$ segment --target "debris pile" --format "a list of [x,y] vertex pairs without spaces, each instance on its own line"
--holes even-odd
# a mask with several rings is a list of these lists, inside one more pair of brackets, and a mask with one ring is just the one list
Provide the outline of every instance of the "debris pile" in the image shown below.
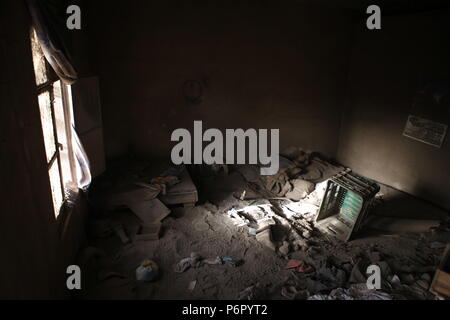
[[81,265],[85,265],[84,270],[91,275],[90,282],[85,285],[87,292],[95,297],[104,298],[119,298],[123,295],[132,299],[136,298],[136,287],[138,282],[150,282],[156,280],[160,274],[160,268],[154,260],[146,259],[141,262],[134,262],[128,272],[116,272],[113,266],[124,255],[134,254],[141,260],[143,251],[147,243],[159,240],[163,233],[162,221],[172,212],[160,198],[164,196],[171,204],[176,203],[178,199],[170,202],[171,193],[172,188],[187,182],[195,188],[189,176],[189,181],[183,181],[188,174],[184,166],[171,167],[155,177],[148,172],[149,164],[143,163],[134,168],[125,167],[118,171],[107,174],[95,181],[90,191],[89,200],[92,214],[88,222],[87,227],[90,247],[83,249],[80,253]]
[[[421,300],[436,299],[435,295],[429,291],[434,272],[439,264],[442,253],[450,239],[449,220],[443,221],[439,227],[422,234],[402,234],[394,236],[404,241],[415,241],[417,248],[413,253],[394,253],[393,247],[382,250],[372,244],[361,246],[331,238],[317,230],[314,221],[318,207],[308,202],[306,211],[304,201],[294,202],[287,200],[273,199],[256,201],[242,208],[236,207],[230,208],[226,213],[236,227],[246,229],[249,237],[253,237],[266,248],[289,260],[285,268],[290,271],[290,277],[281,285],[280,294],[287,299],[334,300],[402,300],[408,299]],[[379,289],[371,289],[369,284],[371,274],[369,266],[376,266],[380,272]]]
[[[147,174],[134,176],[121,183],[115,183],[114,187],[132,186],[134,191],[126,188],[110,194],[113,188],[107,187],[104,197],[99,196],[93,202],[98,210],[89,220],[90,246],[103,249],[90,248],[85,255],[89,256],[87,270],[92,270],[92,280],[88,291],[92,296],[126,298],[176,298],[256,300],[260,299],[319,300],[349,300],[436,299],[430,290],[435,272],[446,246],[450,241],[450,221],[446,220],[428,232],[381,235],[359,238],[349,242],[343,242],[320,230],[315,222],[327,184],[326,179],[342,169],[323,160],[319,156],[296,149],[283,160],[282,173],[276,177],[262,177],[248,165],[236,168],[221,167],[212,179],[208,176],[207,190],[219,187],[217,202],[207,196],[203,204],[177,215],[174,207],[171,216],[161,196],[172,186],[178,186],[182,179],[174,173],[154,178]],[[162,206],[149,207],[143,198],[157,191]],[[159,214],[144,217],[140,212],[151,213],[153,209]],[[225,181],[234,188],[224,188]],[[379,271],[379,279],[371,277]],[[371,289],[371,284],[379,288]]]
[[[347,243],[336,243],[334,249],[323,243],[325,250],[321,255],[312,257],[307,254],[299,255],[309,262],[291,259],[285,267],[292,272],[281,287],[281,295],[287,299],[332,300],[433,300],[437,297],[429,291],[433,276],[443,251],[442,245],[438,250],[432,248],[437,246],[432,242],[434,231],[421,235],[419,244],[414,254],[402,255],[383,252],[374,246],[363,248]],[[440,236],[450,236],[448,228],[444,227],[448,223],[444,221],[440,227]],[[304,265],[310,266],[309,272],[304,272]],[[373,270],[377,270],[374,274]]]
[[311,239],[316,230],[314,226],[314,218],[317,211],[318,207],[313,205],[309,207],[312,212],[306,212],[299,210],[296,213],[296,207],[293,202],[276,200],[263,201],[258,204],[251,205],[241,209],[232,208],[226,212],[236,226],[247,228],[249,235],[255,236],[256,240],[268,248],[279,253],[284,256],[288,255],[291,250],[307,250],[311,243],[308,243],[308,239]]
[[324,158],[319,154],[310,152],[306,152],[298,148],[291,148],[284,152],[284,156],[280,156],[280,167],[277,174],[270,176],[264,176],[260,175],[260,169],[254,165],[244,165],[236,167],[237,171],[242,175],[247,182],[248,186],[254,191],[267,198],[282,197],[292,200],[297,201],[304,199],[315,190],[316,184],[324,181],[345,169],[344,167],[333,164]]
[[157,198],[160,195],[166,195],[168,188],[172,187],[180,183],[179,177],[186,168],[183,166],[169,168],[157,177],[151,177],[142,173],[129,176],[125,181],[120,181],[112,186],[110,185],[106,188],[99,190],[94,190],[93,202],[100,210],[107,211],[112,211],[122,207],[128,208],[144,223],[153,223],[158,222],[165,218],[171,211],[166,207],[162,201]]

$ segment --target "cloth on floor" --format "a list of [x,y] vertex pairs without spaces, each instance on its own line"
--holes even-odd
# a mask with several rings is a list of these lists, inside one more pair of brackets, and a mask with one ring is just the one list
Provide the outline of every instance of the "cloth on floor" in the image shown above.
[[280,156],[279,169],[275,175],[269,176],[264,176],[260,175],[258,166],[254,165],[237,166],[237,170],[244,178],[251,189],[265,197],[285,197],[295,201],[303,199],[313,192],[316,184],[326,180],[345,169],[344,167],[334,165],[324,159],[318,154],[301,151],[295,153],[288,153],[289,158]]
[[192,268],[196,268],[201,266],[202,262],[201,260],[202,260],[201,256],[196,253],[191,253],[190,257],[185,258],[180,261],[180,262],[176,264],[174,271],[178,273],[182,273],[192,267]]
[[104,190],[94,198],[94,202],[101,208],[105,210],[113,210],[119,207],[127,207],[145,223],[154,223],[159,222],[167,216],[171,212],[157,197],[160,195],[165,195],[168,188],[180,183],[179,175],[181,175],[185,169],[184,165],[170,168],[155,178],[151,178],[145,175],[141,169],[141,174],[132,175],[132,178],[128,175],[125,183],[119,186],[111,186]]
[[189,257],[183,259],[175,265],[174,271],[178,273],[182,273],[192,267],[193,268],[197,268],[202,266],[206,264],[210,265],[214,265],[223,264],[223,260],[222,258],[218,256],[213,258],[208,258],[204,259],[198,254],[193,252]]

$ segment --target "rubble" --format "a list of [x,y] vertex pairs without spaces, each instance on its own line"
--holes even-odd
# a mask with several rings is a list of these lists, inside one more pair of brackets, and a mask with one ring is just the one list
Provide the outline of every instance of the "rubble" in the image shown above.
[[256,284],[245,289],[239,293],[238,298],[240,300],[261,300],[265,298],[267,293],[266,292],[266,288],[264,287],[259,283]]
[[368,289],[365,284],[356,284],[347,289],[339,288],[335,289],[328,295],[319,294],[309,297],[308,300],[393,300],[392,296],[386,293],[381,291]]
[[292,286],[284,286],[281,290],[281,295],[284,297],[289,300],[306,300],[308,297],[308,291],[306,290],[297,290],[296,287]]
[[[293,201],[284,197],[256,197],[251,200],[235,198],[232,192],[220,202],[207,202],[176,217],[172,214],[155,224],[136,219],[136,223],[127,223],[121,213],[116,214],[124,220],[105,214],[91,219],[89,226],[91,240],[97,243],[106,243],[112,238],[117,249],[110,251],[118,257],[114,260],[119,266],[131,258],[140,261],[150,255],[165,271],[157,282],[151,285],[161,285],[153,296],[171,297],[220,298],[236,298],[236,294],[240,299],[283,298],[293,300],[317,299],[346,300],[436,299],[429,290],[449,232],[448,223],[443,223],[430,231],[412,235],[403,233],[388,237],[377,236],[375,240],[362,238],[347,243],[336,239],[318,230],[315,220],[324,191],[324,183],[316,182],[314,191],[299,201]],[[381,271],[381,290],[369,290],[366,283],[368,278],[366,272],[368,265],[378,265]],[[318,177],[317,171],[294,171],[297,179],[301,176]],[[174,281],[180,281],[182,287],[189,290],[173,291],[169,284]],[[246,263],[242,265],[242,260],[227,258],[237,255],[245,259]],[[123,270],[134,270],[136,264],[135,260],[131,266],[123,267]],[[310,157],[303,157],[304,163],[314,163]],[[119,236],[120,242],[114,237],[109,237],[116,232]],[[203,252],[207,259],[194,252]],[[159,237],[163,224],[164,235]],[[294,173],[286,171],[288,177]],[[240,266],[236,270],[229,268]]]
[[188,288],[189,291],[193,291],[195,289],[197,282],[198,281],[194,280],[190,282]]
[[269,229],[264,230],[264,231],[257,233],[256,238],[256,240],[266,247],[270,249],[271,250],[276,251],[276,247],[272,239],[271,230]]
[[282,256],[287,256],[289,254],[290,250],[290,246],[289,242],[285,241],[284,241],[282,245],[280,246],[278,250],[279,250],[280,254],[284,255]]
[[247,182],[249,186],[253,191],[258,193],[267,198],[282,197],[297,201],[305,198],[314,191],[316,184],[326,180],[344,169],[343,167],[335,165],[326,160],[319,154],[298,150],[293,153],[289,151],[284,153],[285,156],[280,156],[280,167],[277,174],[269,176],[260,176],[258,166],[247,165],[239,166],[237,169]]
[[287,265],[286,268],[287,269],[292,269],[296,271],[298,273],[310,273],[314,271],[314,268],[308,265],[303,261],[295,260],[290,260]]
[[[430,291],[434,293],[441,299],[445,298],[450,298],[450,244],[448,244],[443,254],[438,268],[430,285]],[[420,278],[428,284],[431,277],[427,274],[425,274]]]

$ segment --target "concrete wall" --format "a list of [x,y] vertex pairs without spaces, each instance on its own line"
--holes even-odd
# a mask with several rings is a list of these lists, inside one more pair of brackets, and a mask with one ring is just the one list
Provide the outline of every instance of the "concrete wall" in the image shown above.
[[66,269],[73,260],[83,238],[83,216],[86,211],[81,202],[71,216],[67,232],[62,236],[62,219],[56,220],[54,215],[38,104],[29,37],[30,19],[24,1],[8,0],[0,3],[0,142],[0,194],[1,198],[0,221],[0,299],[32,299],[67,298],[69,295],[65,287]]
[[[450,32],[448,25],[450,16],[449,12],[431,12],[419,14],[384,16],[382,22],[382,30],[372,32],[367,30],[363,21],[357,25],[358,31],[352,53],[348,86],[348,98],[346,108],[343,112],[342,132],[338,155],[338,160],[362,174],[404,191],[432,201],[450,210],[450,137],[446,139],[443,146],[439,149],[402,136],[408,115],[411,111],[414,94],[421,85],[429,80],[448,80],[450,73],[450,48],[449,44]],[[450,110],[448,110],[435,119],[448,124]],[[426,112],[431,106],[424,105],[422,109]]]
[[[171,149],[170,136],[175,128],[193,128],[193,120],[202,120],[205,128],[280,128],[281,147],[293,145],[320,151],[330,156],[336,156],[339,130],[340,104],[345,84],[350,36],[350,19],[341,11],[301,6],[295,1],[287,1],[282,5],[274,1],[168,1],[164,4],[136,0],[126,2],[126,6],[110,5],[108,1],[95,1],[87,11],[92,40],[91,46],[96,72],[100,77],[107,157],[111,157],[131,151],[141,156],[152,157],[168,157]],[[187,103],[183,93],[184,84],[191,80],[199,81],[203,88],[202,103],[196,104]]]

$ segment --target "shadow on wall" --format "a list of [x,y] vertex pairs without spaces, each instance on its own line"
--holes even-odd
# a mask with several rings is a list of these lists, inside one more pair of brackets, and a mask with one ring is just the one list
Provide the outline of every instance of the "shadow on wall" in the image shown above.
[[[380,207],[384,212],[388,212],[394,216],[401,218],[403,217],[425,219],[425,218],[436,219],[444,218],[448,215],[448,211],[433,204],[426,200],[423,200],[404,192],[395,189],[385,185],[381,185],[382,198],[385,204],[385,206]],[[420,193],[420,189],[416,191]]]

